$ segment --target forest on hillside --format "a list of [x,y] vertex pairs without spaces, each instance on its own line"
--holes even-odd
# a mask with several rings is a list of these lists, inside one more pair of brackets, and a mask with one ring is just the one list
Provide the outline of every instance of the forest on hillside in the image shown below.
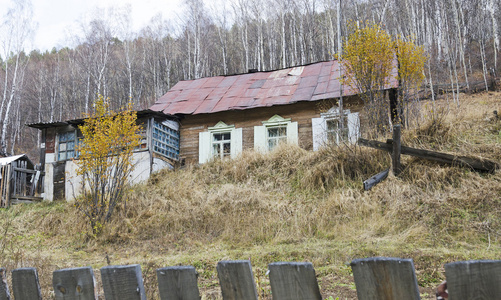
[[490,0],[238,0],[216,8],[205,5],[202,0],[184,0],[184,12],[176,21],[165,19],[160,13],[138,32],[131,30],[131,13],[128,7],[110,7],[95,14],[90,20],[80,24],[81,31],[73,33],[74,47],[42,52],[35,50],[28,53],[25,49],[30,36],[36,29],[32,22],[33,10],[28,0],[13,0],[0,28],[0,155],[26,153],[36,160],[40,141],[38,130],[26,127],[28,123],[51,122],[81,117],[92,108],[93,100],[100,94],[111,99],[111,107],[117,109],[132,98],[137,109],[147,108],[179,81],[210,76],[244,73],[251,69],[267,71],[332,59],[339,50],[338,37],[342,40],[349,34],[350,24],[362,26],[366,21],[380,23],[391,35],[414,39],[417,44],[424,46],[428,59],[425,69],[425,87],[439,84],[451,86],[451,90],[467,89],[476,82],[484,89],[489,89],[491,80],[501,74],[500,45],[501,1]]

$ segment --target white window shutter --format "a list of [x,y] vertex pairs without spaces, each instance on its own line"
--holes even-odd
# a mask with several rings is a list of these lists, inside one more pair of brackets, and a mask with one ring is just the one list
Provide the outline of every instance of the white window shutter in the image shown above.
[[199,135],[199,163],[202,164],[210,160],[211,156],[211,133],[209,132],[200,132]]
[[313,150],[316,151],[320,149],[320,147],[321,147],[327,143],[327,131],[326,122],[324,118],[320,117],[321,118],[312,118],[312,126],[313,146]]
[[231,131],[231,145],[230,143],[231,158],[234,158],[238,156],[242,151],[242,128],[238,128]]
[[287,142],[290,144],[298,145],[298,122],[291,122],[287,124]]
[[266,127],[264,126],[254,126],[254,150],[257,151],[261,152],[265,152],[267,151],[267,147],[266,142],[267,142],[266,133]]
[[352,144],[358,143],[357,142],[360,136],[360,124],[359,113],[349,113],[348,116],[349,142]]

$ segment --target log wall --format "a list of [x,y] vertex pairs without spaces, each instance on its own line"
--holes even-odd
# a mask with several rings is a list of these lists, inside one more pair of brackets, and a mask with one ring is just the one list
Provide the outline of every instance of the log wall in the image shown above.
[[[291,118],[291,122],[298,122],[298,132],[299,146],[304,149],[311,150],[313,146],[312,127],[312,118],[320,117],[320,113],[325,112],[329,109],[337,104],[337,100],[324,100],[313,102],[301,102],[289,105],[275,106],[242,110],[228,111],[210,114],[188,115],[181,119],[180,134],[180,149],[181,159],[185,159],[185,163],[198,163],[199,147],[199,133],[207,131],[209,127],[216,125],[220,120],[229,125],[233,125],[237,128],[242,128],[243,150],[253,149],[254,145],[254,126],[263,126],[262,121],[266,121],[275,115],[279,115],[284,118]],[[362,104],[360,98],[350,97],[345,100],[344,108],[348,109],[352,112],[356,112],[362,110]]]

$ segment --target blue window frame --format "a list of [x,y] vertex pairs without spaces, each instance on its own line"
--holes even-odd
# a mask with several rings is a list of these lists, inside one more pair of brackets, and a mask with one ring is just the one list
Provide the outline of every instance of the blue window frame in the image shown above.
[[77,143],[76,135],[76,131],[68,131],[70,132],[59,133],[58,136],[58,161],[61,161],[74,158],[75,156],[75,147]]
[[154,121],[153,124],[152,140],[153,144],[153,152],[158,154],[175,160],[179,160],[179,142],[180,136],[178,131],[170,127],[156,121]]

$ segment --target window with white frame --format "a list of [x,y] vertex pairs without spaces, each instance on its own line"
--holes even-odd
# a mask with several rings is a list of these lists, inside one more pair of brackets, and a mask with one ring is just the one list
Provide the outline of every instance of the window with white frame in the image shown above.
[[70,131],[59,133],[58,134],[57,161],[61,161],[74,158],[76,156],[75,153],[75,148],[77,144],[77,135],[75,130],[71,131]]
[[233,125],[228,125],[221,121],[213,127],[208,127],[208,131],[199,133],[199,163],[204,163],[212,159],[217,158],[223,159],[224,158],[233,158],[242,152],[242,128],[237,128]]
[[214,157],[221,158],[230,157],[231,155],[231,131],[227,131],[229,132],[216,132],[212,133],[212,151],[211,156]]
[[267,121],[263,121],[261,126],[254,126],[254,148],[258,151],[265,152],[270,151],[278,145],[282,143],[298,144],[298,122],[291,122],[291,119],[285,119],[279,115],[275,115]]
[[352,113],[348,110],[343,110],[343,116],[340,115],[338,107],[334,107],[325,113],[320,113],[321,117],[312,119],[313,150],[317,150],[324,145],[333,144],[338,145],[345,144],[352,144],[356,143],[360,135],[360,128],[359,113]]
[[279,126],[268,127],[266,128],[267,136],[267,140],[268,150],[270,151],[275,148],[275,147],[281,143],[286,143],[287,141],[287,125],[277,125]]

